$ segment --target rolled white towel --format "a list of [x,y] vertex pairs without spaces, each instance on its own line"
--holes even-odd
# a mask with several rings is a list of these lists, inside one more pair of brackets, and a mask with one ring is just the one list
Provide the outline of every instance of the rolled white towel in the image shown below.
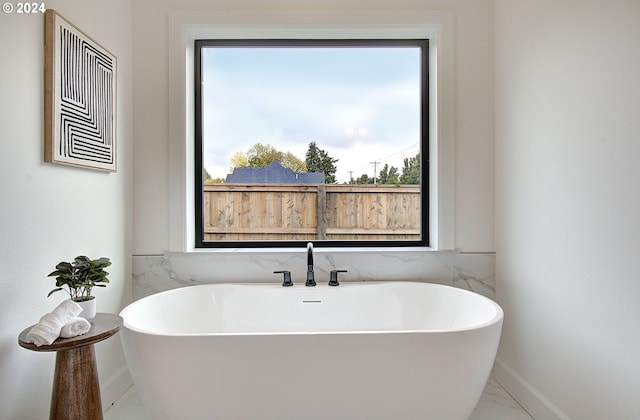
[[50,313],[44,315],[36,325],[28,332],[26,337],[27,341],[35,344],[36,346],[49,345],[55,341],[60,335],[61,330],[64,325],[82,312],[82,307],[75,302],[70,300],[66,300],[61,303]]
[[87,319],[79,317],[76,317],[66,323],[62,328],[60,333],[60,337],[65,338],[69,338],[74,337],[85,334],[91,329],[91,325]]

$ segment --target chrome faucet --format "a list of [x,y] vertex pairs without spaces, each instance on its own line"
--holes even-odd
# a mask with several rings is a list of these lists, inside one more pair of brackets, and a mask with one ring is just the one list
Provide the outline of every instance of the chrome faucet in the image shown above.
[[310,241],[307,245],[307,278],[304,286],[316,286],[316,283],[314,279],[313,258],[313,245]]

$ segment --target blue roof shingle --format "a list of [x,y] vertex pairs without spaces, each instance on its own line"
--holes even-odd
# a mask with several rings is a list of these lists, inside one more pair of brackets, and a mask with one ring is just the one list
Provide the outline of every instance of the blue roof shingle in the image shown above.
[[324,172],[295,172],[288,168],[283,167],[277,160],[265,167],[257,168],[253,167],[249,168],[234,168],[233,173],[227,175],[225,183],[268,183],[321,184],[325,183]]

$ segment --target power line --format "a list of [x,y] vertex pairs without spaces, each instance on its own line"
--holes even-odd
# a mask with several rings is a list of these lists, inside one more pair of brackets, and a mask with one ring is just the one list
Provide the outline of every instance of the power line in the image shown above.
[[409,146],[404,149],[401,150],[390,155],[380,158],[376,159],[382,161],[391,160],[402,155],[404,155],[408,152],[417,148],[417,150],[418,154],[420,150],[418,142],[414,144]]
[[[415,143],[406,147],[403,149],[389,155],[382,157],[377,158],[374,160],[381,162],[387,162],[395,160],[393,159],[404,158],[408,155],[412,155],[419,154],[420,150],[419,143]],[[359,166],[352,172],[357,172],[365,168],[366,164]],[[401,166],[402,164],[400,161],[399,165]]]

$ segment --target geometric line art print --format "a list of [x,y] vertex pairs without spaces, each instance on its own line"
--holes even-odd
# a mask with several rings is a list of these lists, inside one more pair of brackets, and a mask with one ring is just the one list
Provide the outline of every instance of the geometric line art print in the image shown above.
[[116,57],[64,19],[53,10],[48,9],[45,13],[45,161],[108,171],[116,171],[116,85],[117,63]]

